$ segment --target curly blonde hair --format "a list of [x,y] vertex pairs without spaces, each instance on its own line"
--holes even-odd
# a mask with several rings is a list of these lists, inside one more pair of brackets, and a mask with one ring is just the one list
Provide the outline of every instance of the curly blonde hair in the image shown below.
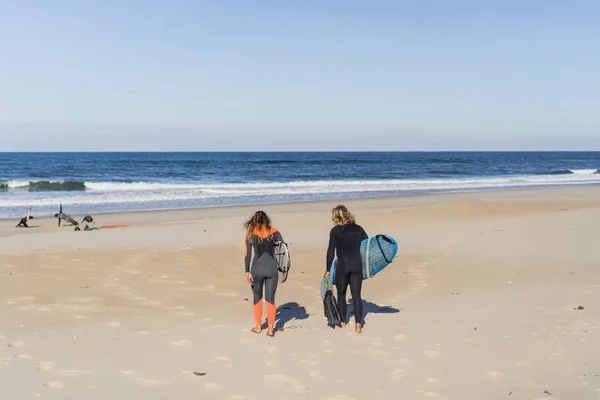
[[350,223],[355,223],[355,218],[353,214],[349,212],[347,208],[343,205],[339,205],[332,209],[332,220],[335,225],[344,225]]
[[246,234],[248,237],[253,236],[257,236],[259,242],[262,242],[264,236],[265,237],[272,238],[272,230],[271,221],[267,214],[263,211],[259,210],[248,220],[244,223],[244,227],[246,231]]

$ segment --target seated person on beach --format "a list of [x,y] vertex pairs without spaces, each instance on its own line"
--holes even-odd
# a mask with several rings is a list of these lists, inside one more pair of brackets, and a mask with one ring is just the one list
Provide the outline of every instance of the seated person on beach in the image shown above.
[[82,223],[84,222],[91,223],[93,222],[93,217],[89,215],[87,215],[83,218]]
[[30,215],[32,207],[30,206],[26,217],[21,218],[19,224],[14,227],[20,227],[29,228],[28,221],[29,223],[29,220],[34,218],[34,217]]
[[57,219],[58,217],[58,226],[60,227],[62,219],[68,222],[72,225],[78,226],[80,224],[68,215],[64,214],[62,211],[62,202],[60,205],[60,212],[54,215]]

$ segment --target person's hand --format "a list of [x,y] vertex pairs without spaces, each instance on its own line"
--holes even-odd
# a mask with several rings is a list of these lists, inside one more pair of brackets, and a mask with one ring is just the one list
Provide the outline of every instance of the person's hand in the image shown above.
[[325,271],[324,277],[327,281],[328,279],[329,281],[330,273],[328,270],[326,273]]
[[250,272],[248,272],[244,275],[246,275],[246,280],[248,284],[252,284],[253,282],[253,278]]

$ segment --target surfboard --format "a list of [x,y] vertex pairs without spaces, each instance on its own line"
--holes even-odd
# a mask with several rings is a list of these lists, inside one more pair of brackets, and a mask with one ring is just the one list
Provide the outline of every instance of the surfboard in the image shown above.
[[280,241],[275,242],[274,254],[279,274],[279,282],[284,283],[287,279],[290,267],[291,267],[291,260],[289,251],[287,243]]
[[[360,251],[363,264],[363,280],[376,275],[388,265],[391,263],[398,250],[398,245],[395,239],[389,235],[379,234],[378,235],[365,239],[361,242]],[[335,259],[330,270],[330,282],[333,286],[335,283],[335,270],[337,259]]]
[[102,229],[119,228],[125,227],[129,227],[129,225],[127,224],[113,224],[111,225],[103,225],[98,228]]

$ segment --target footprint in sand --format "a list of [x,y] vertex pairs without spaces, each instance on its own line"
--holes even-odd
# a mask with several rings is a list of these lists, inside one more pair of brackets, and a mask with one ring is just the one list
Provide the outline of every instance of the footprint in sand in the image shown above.
[[145,330],[141,330],[143,331],[137,331],[136,333],[137,335],[141,335],[145,336],[146,335],[150,335],[150,332]]
[[431,384],[435,384],[440,382],[440,380],[439,379],[430,377],[431,378],[427,378],[426,381]]
[[157,387],[166,384],[170,383],[168,382],[163,382],[159,380],[144,379],[140,379],[140,385],[146,387]]
[[216,389],[220,388],[220,385],[218,383],[214,382],[207,382],[202,385],[205,387],[211,389]]
[[404,378],[405,374],[403,369],[394,369],[390,374],[390,379],[395,380],[400,380]]
[[171,341],[171,344],[175,346],[181,347],[182,346],[188,346],[192,344],[192,342],[188,340],[181,340],[177,341]]
[[310,371],[309,374],[310,377],[314,379],[314,378],[318,378],[321,377],[322,373],[321,371]]
[[279,349],[278,348],[277,346],[271,346],[267,348],[266,347],[265,352],[270,354],[275,352]]
[[401,334],[394,336],[394,339],[399,341],[404,340],[406,339],[406,335],[402,334]]
[[53,389],[57,389],[64,388],[64,384],[62,382],[58,381],[51,381],[44,384],[45,387]]
[[63,376],[80,376],[85,375],[91,373],[91,371],[89,370],[63,370],[65,371],[61,371],[59,374]]
[[301,392],[305,390],[305,387],[296,379],[288,375],[279,373],[281,374],[264,375],[264,383],[271,385],[288,385],[298,392]]
[[443,357],[443,353],[439,351],[426,351],[425,350],[424,355],[430,358],[441,358]]
[[21,341],[16,341],[8,344],[8,347],[15,348],[21,347],[24,346],[25,343]]
[[410,364],[410,360],[403,358],[401,358],[397,360],[400,364],[406,365]]
[[23,354],[18,354],[13,356],[16,358],[21,359],[33,359],[34,357],[29,355]]
[[35,364],[36,369],[39,371],[49,371],[57,365],[50,361],[40,361],[39,363]]
[[121,325],[121,322],[113,321],[109,322],[108,322],[104,324],[105,326],[110,327],[116,327]]
[[191,316],[195,316],[196,314],[193,312],[183,312],[182,311],[181,316],[187,317]]
[[515,364],[519,367],[524,368],[528,368],[532,366],[530,360],[520,360]]
[[121,374],[127,376],[132,376],[136,374],[134,371],[128,370],[127,370],[120,371]]
[[487,375],[489,379],[496,381],[500,381],[504,378],[504,374],[500,372],[496,371],[489,371],[485,373]]

